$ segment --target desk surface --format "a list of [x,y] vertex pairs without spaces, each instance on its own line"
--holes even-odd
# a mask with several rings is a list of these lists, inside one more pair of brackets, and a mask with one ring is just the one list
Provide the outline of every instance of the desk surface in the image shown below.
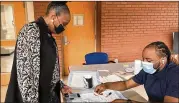
[[[125,72],[125,68],[128,67],[132,67],[133,65],[133,63],[119,63],[115,64],[108,64],[92,65],[87,65],[77,66],[73,66],[69,67],[70,72],[72,70],[79,71],[84,70],[82,71],[87,71],[91,70],[89,71],[104,70],[108,70],[110,74],[112,74],[118,71],[120,71]],[[148,97],[144,88],[143,85],[139,86],[125,91],[121,91],[124,96],[132,100],[135,100],[141,102],[146,102],[148,99]],[[135,75],[132,73],[127,73],[124,75],[120,75],[120,77],[124,78],[126,80],[132,77],[133,76]],[[64,82],[67,83],[68,76],[67,76],[63,78]],[[78,92],[80,90],[71,90],[74,92]]]

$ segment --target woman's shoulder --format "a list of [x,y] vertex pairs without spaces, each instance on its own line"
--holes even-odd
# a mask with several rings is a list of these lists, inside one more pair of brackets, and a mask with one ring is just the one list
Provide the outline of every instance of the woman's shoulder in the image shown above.
[[21,29],[18,36],[19,37],[33,36],[35,35],[38,36],[40,31],[38,26],[35,22],[31,22],[29,23],[24,25]]
[[38,30],[39,29],[38,25],[34,22],[31,22],[26,24],[22,27],[21,31],[26,31],[34,29],[34,30]]

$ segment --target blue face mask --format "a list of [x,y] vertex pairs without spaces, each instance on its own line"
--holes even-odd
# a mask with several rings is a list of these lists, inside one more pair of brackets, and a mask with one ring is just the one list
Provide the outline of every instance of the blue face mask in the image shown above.
[[142,67],[145,72],[151,74],[155,73],[157,70],[155,68],[154,70],[153,63],[147,62],[142,62]]

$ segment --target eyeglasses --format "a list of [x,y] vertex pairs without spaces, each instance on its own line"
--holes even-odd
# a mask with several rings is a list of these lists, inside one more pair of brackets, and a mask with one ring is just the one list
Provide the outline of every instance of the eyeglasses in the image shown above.
[[[62,26],[65,28],[67,27],[65,26],[69,23],[65,22],[62,22]],[[56,15],[59,22],[61,23],[59,20],[57,15]]]

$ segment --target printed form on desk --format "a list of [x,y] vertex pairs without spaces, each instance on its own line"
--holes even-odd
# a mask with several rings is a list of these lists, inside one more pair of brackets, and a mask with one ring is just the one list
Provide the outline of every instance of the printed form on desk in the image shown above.
[[122,78],[114,74],[110,75],[109,75],[105,77],[101,77],[100,75],[100,81],[101,83],[112,82],[120,81],[124,81]]
[[[95,95],[93,91],[93,93],[80,93],[81,98],[80,96],[80,98],[76,98],[70,102],[111,102],[116,99],[126,99],[124,100],[128,99],[122,95],[121,92],[117,91],[109,90],[107,90],[103,92],[103,95]],[[111,91],[111,95],[107,95],[110,93]]]

